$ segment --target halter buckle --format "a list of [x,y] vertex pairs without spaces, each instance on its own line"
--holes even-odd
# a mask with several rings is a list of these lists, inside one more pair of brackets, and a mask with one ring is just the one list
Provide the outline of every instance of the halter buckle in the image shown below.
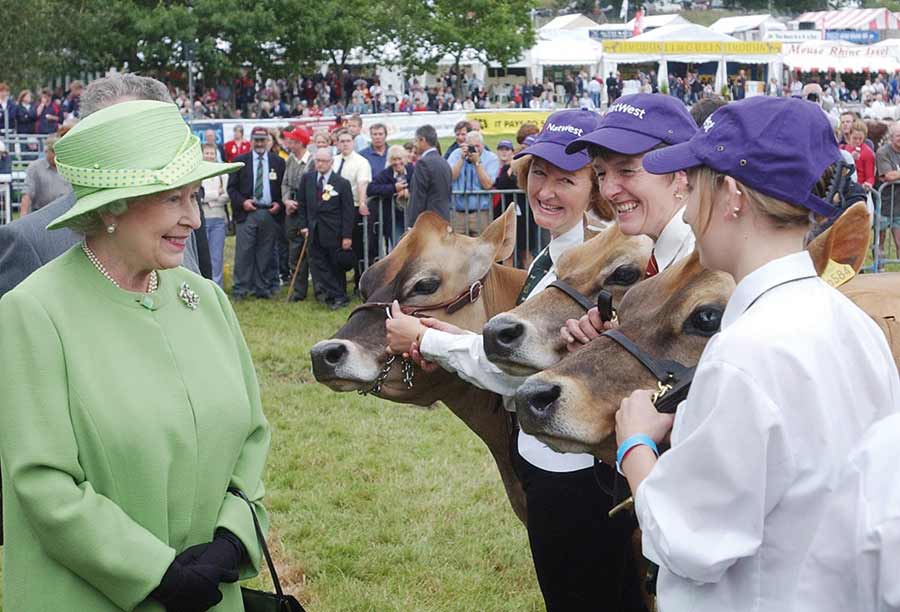
[[666,384],[661,381],[657,381],[658,390],[651,395],[651,400],[654,404],[669,391],[672,389],[671,384]]

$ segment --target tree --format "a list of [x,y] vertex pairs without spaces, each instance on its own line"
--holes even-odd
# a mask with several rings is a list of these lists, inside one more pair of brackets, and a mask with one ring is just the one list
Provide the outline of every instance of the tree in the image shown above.
[[[467,53],[486,65],[493,61],[505,66],[521,57],[524,52],[534,44],[535,36],[529,12],[534,8],[534,0],[430,0],[426,2],[419,0],[407,0],[396,4],[400,13],[395,13],[396,39],[399,43],[400,59],[398,63],[409,72],[435,71],[440,60],[446,56],[452,57],[456,75],[460,74],[461,60]],[[457,97],[461,96],[462,79],[457,79]]]

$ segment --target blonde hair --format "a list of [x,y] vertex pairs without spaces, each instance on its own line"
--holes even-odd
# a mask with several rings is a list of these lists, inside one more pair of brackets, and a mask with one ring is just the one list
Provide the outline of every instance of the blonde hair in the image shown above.
[[[774,228],[784,229],[810,226],[814,220],[812,213],[804,207],[792,204],[767,195],[736,181],[738,187],[757,214]],[[704,233],[708,227],[714,213],[715,201],[727,175],[719,173],[705,166],[687,171],[691,189],[699,191],[699,218],[701,222],[700,232]]]
[[[586,169],[591,173],[591,191],[587,209],[602,219],[608,221],[615,219],[615,214],[612,205],[602,197],[599,182],[596,178],[592,165],[588,164],[583,168],[575,172],[580,172]],[[516,160],[513,160],[510,165],[510,174],[514,174],[516,178],[518,188],[527,194],[528,190],[528,178],[534,157],[530,155],[526,155]]]
[[398,157],[402,158],[405,164],[408,160],[408,152],[404,145],[391,145],[388,149],[386,158],[387,158],[388,164],[392,158]]
[[863,120],[859,119],[855,119],[852,124],[851,129],[851,133],[855,131],[862,133],[864,137],[868,137],[868,126]]

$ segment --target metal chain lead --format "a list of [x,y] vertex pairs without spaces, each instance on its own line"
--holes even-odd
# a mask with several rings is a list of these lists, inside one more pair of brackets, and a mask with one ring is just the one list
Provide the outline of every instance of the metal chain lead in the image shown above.
[[[377,393],[381,391],[384,383],[389,375],[391,369],[397,358],[397,355],[390,355],[384,364],[379,374],[373,382],[373,386],[366,390],[358,390],[358,394],[364,396],[373,393]],[[414,380],[414,371],[412,361],[408,359],[403,359],[403,381],[406,385],[408,389],[412,389]]]

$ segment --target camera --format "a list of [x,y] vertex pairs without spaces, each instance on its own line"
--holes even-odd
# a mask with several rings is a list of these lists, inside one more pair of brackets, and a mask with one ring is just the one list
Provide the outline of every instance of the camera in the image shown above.
[[468,145],[467,150],[468,154],[473,154],[477,152],[477,148],[476,147],[472,145]]
[[819,95],[816,93],[809,93],[806,98],[809,101],[818,103],[819,101]]

